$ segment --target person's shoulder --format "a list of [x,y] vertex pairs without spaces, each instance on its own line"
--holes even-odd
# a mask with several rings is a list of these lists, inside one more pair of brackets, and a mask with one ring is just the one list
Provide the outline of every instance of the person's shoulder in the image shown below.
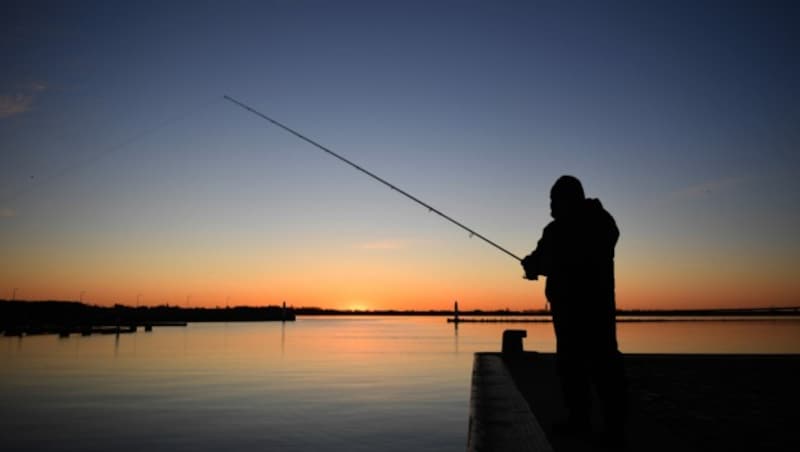
[[544,228],[542,234],[542,238],[545,239],[551,238],[555,234],[559,227],[557,221],[553,220],[548,223]]
[[587,198],[585,201],[585,205],[587,209],[594,210],[605,210],[600,200],[596,198]]
[[589,224],[601,226],[605,229],[613,232],[613,234],[618,234],[618,229],[614,218],[603,206],[599,199],[592,198],[586,200],[586,219]]
[[585,207],[586,211],[589,215],[596,216],[610,216],[610,214],[604,207],[600,200],[596,198],[587,198],[585,201]]

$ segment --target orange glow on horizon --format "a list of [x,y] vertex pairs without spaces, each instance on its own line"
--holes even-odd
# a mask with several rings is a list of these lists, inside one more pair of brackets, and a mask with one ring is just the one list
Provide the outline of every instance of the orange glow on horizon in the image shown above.
[[[463,310],[482,309],[536,310],[545,307],[545,279],[535,282],[523,280],[517,265],[503,259],[491,260],[482,248],[470,249],[455,256],[420,254],[412,250],[378,249],[379,255],[339,248],[333,250],[344,258],[330,258],[331,250],[302,257],[292,253],[239,261],[230,256],[194,261],[178,258],[142,260],[88,258],[77,265],[58,254],[46,259],[33,253],[26,262],[0,262],[4,293],[0,298],[12,299],[12,288],[16,288],[16,300],[78,300],[83,292],[83,302],[101,305],[115,304],[151,306],[167,304],[185,307],[250,306],[279,305],[285,300],[289,306],[353,310],[451,310],[456,299]],[[780,267],[773,272],[751,273],[742,267],[706,265],[702,262],[678,265],[668,259],[655,263],[645,257],[627,255],[617,263],[617,306],[621,309],[687,309],[786,306],[800,305],[800,279],[790,277],[791,269]]]

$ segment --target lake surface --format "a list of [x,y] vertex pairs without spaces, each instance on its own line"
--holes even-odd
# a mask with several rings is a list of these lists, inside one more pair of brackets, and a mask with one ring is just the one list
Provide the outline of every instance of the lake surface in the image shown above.
[[[121,336],[0,338],[0,450],[116,451],[247,450],[318,451],[463,451],[466,446],[471,370],[474,351],[498,351],[503,329],[527,329],[526,350],[554,351],[552,324],[461,324],[457,330],[442,317],[302,317],[291,323],[194,323],[185,328],[166,327]],[[800,321],[793,320],[619,323],[620,348],[626,353],[800,353]]]

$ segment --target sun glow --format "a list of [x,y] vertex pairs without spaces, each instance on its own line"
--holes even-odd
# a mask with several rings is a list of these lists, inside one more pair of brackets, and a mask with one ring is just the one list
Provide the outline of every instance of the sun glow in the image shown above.
[[345,308],[346,310],[355,311],[366,311],[370,309],[367,303],[360,301],[356,301],[352,302],[349,302],[345,304]]

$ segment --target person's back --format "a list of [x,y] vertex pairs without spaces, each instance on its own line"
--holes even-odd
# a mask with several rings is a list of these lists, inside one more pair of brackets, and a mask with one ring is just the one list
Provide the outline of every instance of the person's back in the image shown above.
[[614,220],[598,200],[585,198],[580,182],[572,176],[561,176],[551,191],[551,214],[554,220],[546,226],[535,250],[522,261],[527,277],[534,280],[539,275],[547,276],[545,293],[551,307],[557,342],[557,354],[559,371],[565,402],[570,410],[570,424],[578,429],[588,428],[591,392],[590,385],[593,380],[603,401],[607,430],[620,432],[622,428],[625,392],[624,374],[616,340],[615,307],[614,248],[620,234]]
[[587,346],[604,346],[616,351],[615,312],[614,250],[619,233],[613,218],[597,199],[584,199],[570,213],[556,219],[545,228],[542,240],[547,242],[545,247],[550,263],[547,274],[545,294],[554,312],[567,314],[580,324],[575,332],[576,337],[558,337],[562,340],[587,342]]

